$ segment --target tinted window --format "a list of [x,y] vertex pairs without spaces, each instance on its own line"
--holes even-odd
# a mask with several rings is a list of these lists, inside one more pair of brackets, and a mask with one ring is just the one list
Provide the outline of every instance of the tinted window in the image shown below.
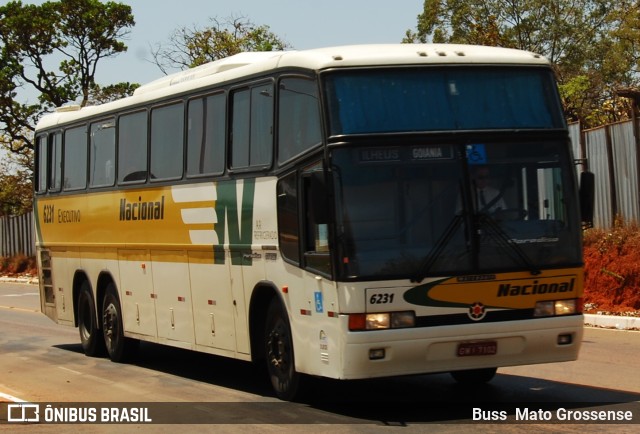
[[271,161],[273,144],[273,86],[270,84],[252,88],[251,105],[251,129],[250,166],[256,166],[269,165]]
[[233,94],[233,120],[231,130],[231,168],[245,168],[249,167],[250,126],[250,90],[242,91],[238,91]]
[[118,178],[119,182],[143,182],[147,177],[147,112],[139,112],[122,116],[119,118],[118,131]]
[[537,68],[492,68],[488,67],[466,68],[393,69],[368,71],[341,71],[328,76],[326,85],[329,107],[331,135],[415,131],[513,129],[564,128],[564,119],[553,76],[550,70]]
[[48,152],[48,135],[44,135],[37,138],[37,165],[38,163],[37,174],[38,178],[37,191],[41,193],[47,191],[47,174]]
[[61,189],[62,181],[62,133],[55,133],[51,145],[51,158],[49,174],[49,188],[53,191],[58,191]]
[[277,186],[279,242],[282,256],[296,263],[300,263],[299,242],[298,195],[296,172],[279,181]]
[[247,168],[264,167],[271,164],[273,149],[273,84],[266,84],[233,92],[233,101],[231,133],[231,168]]
[[87,149],[87,145],[86,126],[76,128],[65,131],[64,172],[65,181],[64,186],[64,190],[71,190],[84,189],[86,185]]
[[225,94],[218,94],[206,98],[202,98],[190,101],[188,109],[188,135],[187,176],[195,176],[209,174],[221,174],[224,170],[225,124]]
[[281,80],[279,88],[279,117],[278,162],[284,162],[321,142],[320,115],[318,105],[317,87],[315,81],[298,78],[290,78]]
[[90,142],[90,184],[92,187],[113,186],[115,179],[115,122],[112,118],[104,121],[98,122],[91,125]]
[[151,124],[151,179],[161,179],[178,178],[182,177],[183,169],[183,145],[184,113],[183,103],[157,108],[152,111]]

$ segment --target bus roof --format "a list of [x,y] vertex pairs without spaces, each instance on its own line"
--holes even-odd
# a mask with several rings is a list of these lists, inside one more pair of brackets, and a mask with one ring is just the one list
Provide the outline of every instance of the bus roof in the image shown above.
[[209,87],[232,80],[281,68],[300,68],[318,71],[330,68],[369,66],[458,64],[498,64],[549,65],[548,60],[540,55],[520,50],[482,46],[447,44],[379,44],[342,46],[296,51],[253,52],[242,53],[169,75],[139,87],[132,96],[100,105],[81,108],[77,106],[67,106],[59,108],[56,112],[43,116],[37,126],[37,130],[54,127],[59,124],[79,121],[85,118],[115,111],[180,94],[192,90]]

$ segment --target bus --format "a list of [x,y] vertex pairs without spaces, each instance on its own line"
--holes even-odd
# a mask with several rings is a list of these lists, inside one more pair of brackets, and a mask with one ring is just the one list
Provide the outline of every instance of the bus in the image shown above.
[[576,360],[583,335],[583,270],[579,190],[570,143],[552,67],[541,55],[510,49],[462,45],[402,44],[346,46],[299,51],[243,53],[161,78],[137,89],[132,96],[97,106],[63,108],[42,118],[36,129],[35,204],[41,311],[57,323],[77,327],[86,356],[106,355],[116,363],[132,359],[142,340],[266,365],[277,398],[292,401],[308,376],[345,380],[449,372],[459,383],[489,382],[499,367]]

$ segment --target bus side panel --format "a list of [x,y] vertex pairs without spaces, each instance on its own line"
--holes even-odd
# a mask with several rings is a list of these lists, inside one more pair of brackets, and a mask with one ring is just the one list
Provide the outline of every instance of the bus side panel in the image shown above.
[[153,251],[151,255],[153,283],[158,337],[193,344],[195,341],[193,325],[193,316],[188,265],[186,251]]
[[194,319],[195,339],[196,344],[235,352],[236,347],[233,299],[230,284],[229,266],[227,261],[223,264],[214,264],[214,255],[212,251],[192,251],[188,253],[189,259],[189,272]]
[[58,323],[70,325],[74,325],[73,283],[74,271],[80,268],[79,250],[75,249],[56,248],[51,250],[52,280],[56,309]]
[[307,374],[335,378],[339,377],[342,361],[340,346],[342,341],[338,311],[336,284],[326,279],[287,263],[283,259],[279,251],[276,256],[266,263],[267,278],[275,283],[282,292],[282,299],[286,306],[289,317],[293,342],[296,371]]
[[118,255],[120,274],[119,294],[123,312],[123,325],[125,333],[133,333],[146,336],[157,337],[155,303],[155,297],[153,285],[150,255],[147,250],[119,250]]

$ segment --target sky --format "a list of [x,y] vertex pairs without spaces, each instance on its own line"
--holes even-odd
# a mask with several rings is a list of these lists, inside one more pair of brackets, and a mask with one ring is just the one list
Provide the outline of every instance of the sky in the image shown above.
[[[151,47],[159,43],[166,43],[174,30],[184,27],[203,27],[209,24],[211,18],[245,17],[257,25],[268,25],[270,30],[296,50],[352,44],[379,43],[400,43],[408,28],[415,29],[418,15],[422,11],[423,0],[254,0],[181,0],[177,1],[155,0],[119,0],[131,6],[136,24],[124,42],[128,47],[128,51],[113,58],[101,59],[95,79],[100,85],[127,82],[144,84],[162,76],[160,69],[149,61]],[[38,1],[23,0],[23,3],[42,3]]]

